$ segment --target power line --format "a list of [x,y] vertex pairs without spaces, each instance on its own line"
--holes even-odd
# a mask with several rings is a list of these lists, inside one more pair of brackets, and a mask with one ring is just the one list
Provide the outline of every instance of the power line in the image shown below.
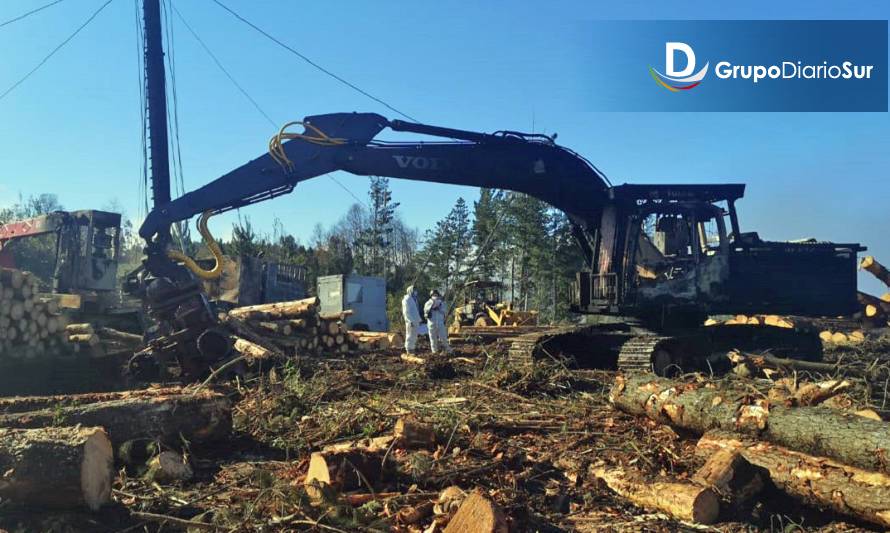
[[148,187],[148,162],[147,139],[146,99],[145,92],[145,72],[143,63],[145,51],[143,28],[140,17],[139,0],[134,0],[135,25],[137,56],[137,65],[138,75],[137,79],[140,105],[141,145],[141,161],[138,185],[138,195],[141,200],[139,214],[141,216],[149,212],[147,191]]
[[50,7],[57,4],[62,2],[64,0],[56,0],[49,3],[18,16],[6,21],[0,23],[0,28],[13,23],[19,21]]
[[233,84],[250,102],[254,107],[273,127],[277,128],[278,124],[274,121],[250,95],[235,79],[223,65],[202,39],[198,35],[194,29],[187,22],[174,4],[172,7],[175,14],[214,62],[217,66]]
[[[218,58],[187,21],[175,5],[171,3],[171,7],[179,19],[197,41],[218,67],[238,90],[269,123],[274,128],[278,128],[278,124],[270,116],[224,66]],[[368,204],[363,201],[348,188],[330,174],[326,176],[358,202]]]
[[87,20],[83,23],[70,35],[58,45],[47,55],[31,70],[24,76],[3,92],[0,96],[1,101],[9,94],[28,79],[32,75],[38,70],[54,55],[69,42],[82,30],[96,18],[100,12],[104,10],[113,0],[106,0],[97,10],[93,12]]
[[414,122],[419,122],[418,120],[403,112],[381,99],[371,94],[345,79],[322,66],[305,55],[284,43],[246,19],[218,0],[211,0],[235,17],[281,47],[295,55],[318,70],[367,97],[375,101],[394,112]]

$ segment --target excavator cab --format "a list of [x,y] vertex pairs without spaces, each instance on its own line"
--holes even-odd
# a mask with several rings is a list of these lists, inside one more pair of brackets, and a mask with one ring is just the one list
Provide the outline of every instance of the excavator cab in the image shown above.
[[864,248],[857,244],[820,243],[813,240],[786,242],[762,241],[756,233],[741,233],[734,203],[744,194],[744,184],[720,185],[624,185],[613,187],[594,241],[594,260],[589,272],[578,273],[575,286],[575,310],[584,313],[636,316],[662,326],[699,324],[708,314],[792,314],[814,316],[831,316],[853,313],[856,308],[856,257]]

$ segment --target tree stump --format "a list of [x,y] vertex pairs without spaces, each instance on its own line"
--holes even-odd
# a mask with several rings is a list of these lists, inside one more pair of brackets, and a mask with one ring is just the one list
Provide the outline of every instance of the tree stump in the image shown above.
[[500,507],[487,497],[478,492],[474,492],[465,498],[455,514],[444,529],[444,533],[508,533],[508,528],[506,517]]
[[113,450],[107,435],[101,427],[52,427],[36,429],[0,429],[0,497],[21,503],[56,506],[68,506],[85,505],[92,510],[97,510],[110,499],[113,473]]

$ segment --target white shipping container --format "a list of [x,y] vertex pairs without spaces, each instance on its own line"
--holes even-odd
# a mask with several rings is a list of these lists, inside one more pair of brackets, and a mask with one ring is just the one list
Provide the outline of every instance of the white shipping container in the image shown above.
[[365,329],[369,331],[388,331],[388,325],[386,299],[386,283],[383,278],[353,275],[333,275],[319,277],[317,281],[317,293],[320,300],[320,308],[321,314],[336,314],[350,309],[353,313],[345,319],[351,329]]

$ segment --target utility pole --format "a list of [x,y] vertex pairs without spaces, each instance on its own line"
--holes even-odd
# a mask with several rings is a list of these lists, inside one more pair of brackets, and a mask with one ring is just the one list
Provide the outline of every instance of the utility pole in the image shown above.
[[[168,143],[167,114],[164,57],[161,23],[160,0],[143,0],[143,8],[145,43],[145,72],[148,120],[148,136],[150,144],[150,161],[153,207],[157,208],[171,201]],[[169,227],[165,233],[169,234]]]

